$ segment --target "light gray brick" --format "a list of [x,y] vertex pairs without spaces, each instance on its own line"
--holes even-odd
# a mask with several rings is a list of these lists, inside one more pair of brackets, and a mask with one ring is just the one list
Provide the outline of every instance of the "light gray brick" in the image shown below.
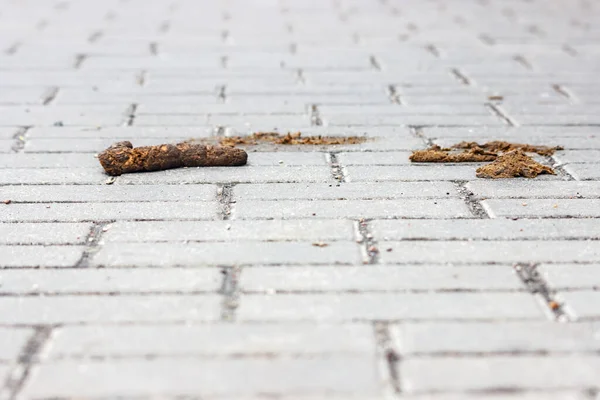
[[533,262],[591,262],[600,260],[600,243],[593,241],[548,241],[532,240],[530,241],[458,242],[441,242],[419,241],[404,242],[380,241],[378,247],[387,249],[392,248],[391,252],[385,251],[380,254],[381,262],[386,263],[502,263]]
[[84,168],[78,169],[54,168],[42,169],[20,168],[14,168],[12,169],[0,169],[0,185],[59,184],[76,184],[81,185],[100,184],[105,182],[108,176],[103,173],[101,168],[96,169]]
[[43,267],[67,267],[74,266],[82,256],[84,248],[83,246],[51,246],[47,245],[35,246],[20,246],[0,245],[0,268],[13,267],[26,267],[30,268]]
[[534,298],[529,293],[487,293],[432,293],[422,294],[406,293],[384,294],[367,293],[337,294],[307,294],[245,295],[237,311],[238,321],[297,321],[301,320],[320,321],[390,320],[439,320],[458,319],[462,320],[503,319],[542,319],[543,315]]
[[[173,127],[164,126],[148,127],[125,126],[117,127],[97,126],[99,127],[34,127],[27,132],[27,139],[69,138],[74,139],[111,139],[112,141],[130,139],[137,146],[139,140],[155,139],[153,145],[162,141],[169,142],[179,139],[205,138],[214,133],[214,128],[207,126],[195,126]],[[111,141],[101,141],[102,144],[109,143]]]
[[[309,359],[224,359],[202,360],[186,359],[122,360],[111,362],[86,362],[66,361],[40,365],[32,371],[33,378],[23,392],[23,397],[33,399],[52,397],[117,397],[154,396],[158,393],[164,396],[197,396],[199,392],[204,396],[231,396],[238,398],[243,395],[257,396],[266,393],[277,395],[292,393],[303,393],[311,395],[339,394],[344,395],[377,395],[380,390],[380,378],[376,372],[374,356],[340,356]],[[245,385],[231,385],[242,380]]]
[[149,248],[147,244],[139,243],[107,243],[96,255],[93,260],[93,264],[97,266],[115,267],[132,266],[189,266],[245,264],[355,264],[361,262],[360,252],[357,244],[352,242],[332,242],[326,247],[320,247],[314,246],[310,243],[301,243],[287,242],[283,243],[251,242],[234,242],[232,243],[190,243],[186,244],[172,243],[156,243]]
[[[557,137],[535,136],[527,138],[527,143],[534,145],[557,146],[562,146],[566,149],[583,149],[587,150],[592,149],[600,149],[600,138],[598,137],[591,138],[587,137]],[[440,139],[435,139],[434,142],[443,147],[453,146],[458,141],[454,138],[442,138]],[[469,138],[469,141],[475,141],[481,143],[489,142],[491,137],[481,134]]]
[[[414,106],[407,106],[396,104],[389,104],[387,105],[325,105],[319,108],[319,112],[326,117],[330,114],[339,116],[344,115],[352,115],[375,116],[382,115],[410,117],[423,116],[431,116],[438,119],[440,116],[475,115],[479,115],[490,116],[489,110],[483,104],[475,105],[466,105],[458,106],[454,105]],[[439,91],[439,86],[434,89]]]
[[411,163],[409,159],[411,152],[354,152],[352,153],[342,153],[337,155],[339,163],[342,165],[406,165]]
[[311,182],[333,182],[329,169],[324,166],[287,166],[283,165],[278,167],[266,166],[226,167],[194,168],[188,168],[154,172],[150,174],[144,173],[126,174],[118,178],[117,183],[122,184],[187,184],[223,182],[244,183]]
[[114,185],[47,185],[7,186],[0,188],[0,192],[4,198],[17,202],[98,202],[147,202],[151,201],[174,202],[209,201],[216,199],[217,189],[216,185],[205,184],[199,185]]
[[[147,114],[151,115],[168,114],[172,115],[183,114],[230,115],[230,116],[249,115],[270,115],[275,114],[279,115],[294,114],[307,114],[307,107],[297,104],[274,104],[270,102],[260,102],[244,104],[233,104],[229,103],[223,104],[191,104],[182,102],[181,104],[140,104],[136,111],[136,115],[142,115]],[[173,81],[167,82],[172,87]],[[184,81],[184,86],[190,82]],[[150,84],[144,87],[150,87],[153,85]]]
[[19,244],[23,245],[40,244],[48,245],[49,244],[84,244],[86,238],[91,228],[91,224],[79,223],[47,224],[43,223],[0,223],[0,244]]
[[345,115],[338,115],[328,114],[324,119],[328,125],[333,126],[404,126],[418,125],[455,126],[460,126],[471,125],[475,126],[484,125],[496,125],[500,126],[504,124],[501,119],[491,114],[479,116],[475,115],[431,115],[379,116]]
[[243,291],[265,291],[269,293],[273,291],[393,291],[418,290],[518,290],[524,287],[511,269],[504,266],[458,267],[436,266],[404,266],[400,267],[378,266],[369,265],[357,267],[331,267],[327,266],[313,267],[259,267],[247,268],[242,272],[240,285]]
[[218,206],[216,202],[177,202],[175,207],[173,203],[157,201],[141,203],[132,202],[110,203],[47,203],[25,204],[12,204],[3,207],[7,210],[0,218],[1,221],[10,222],[24,221],[47,222],[55,222],[59,221],[72,222],[104,220],[160,220],[177,219],[184,220],[215,219],[218,213]]
[[425,239],[440,240],[483,240],[492,239],[496,240],[525,239],[584,239],[600,235],[600,227],[596,220],[590,219],[548,219],[542,220],[538,219],[528,220],[496,219],[492,220],[486,219],[473,219],[471,220],[388,220],[374,221],[370,223],[372,234],[379,240],[421,240]]
[[455,183],[439,181],[434,184],[427,182],[389,182],[384,185],[366,182],[362,183],[317,183],[289,184],[285,183],[277,184],[239,184],[234,187],[233,191],[235,199],[254,200],[260,199],[267,200],[301,200],[370,199],[390,199],[418,197],[432,197],[455,198],[459,196]]
[[364,181],[371,182],[396,181],[413,181],[470,180],[475,179],[475,171],[478,166],[477,164],[467,166],[461,165],[422,165],[378,166],[348,166],[343,169],[349,182],[360,182]]
[[281,325],[230,324],[159,326],[68,327],[60,330],[54,334],[49,359],[83,356],[144,356],[148,355],[181,356],[199,355],[214,356],[228,356],[274,354],[281,355],[313,355],[338,353],[353,354],[373,354],[375,349],[373,345],[373,331],[371,326],[354,324],[334,325],[327,324],[319,325],[302,323]]
[[[596,290],[594,291],[582,291],[564,292],[560,294],[571,311],[572,310],[576,318],[584,320],[587,319],[597,320],[600,315],[600,311],[597,305],[600,300],[600,292]],[[596,339],[599,335],[596,331]]]
[[564,150],[566,151],[561,151],[554,156],[554,158],[557,162],[562,164],[571,163],[598,163],[600,160],[600,150]]
[[505,180],[491,181],[477,180],[479,181],[468,182],[466,186],[468,190],[472,191],[478,198],[569,198],[577,197],[592,198],[600,197],[600,182],[553,181],[521,180]]
[[538,270],[553,289],[562,290],[576,288],[581,289],[598,290],[600,287],[600,280],[599,282],[600,272],[597,264],[543,264],[538,266]]
[[324,166],[327,165],[328,161],[325,153],[317,152],[290,152],[278,151],[276,152],[253,152],[249,154],[248,164],[252,166],[289,166],[318,165]]
[[92,157],[88,154],[74,153],[47,154],[43,153],[15,153],[11,154],[4,154],[0,159],[0,168],[16,168],[23,169],[28,168],[35,169],[54,168],[79,168],[98,168],[100,164],[96,158]]
[[219,269],[184,269],[180,268],[167,270],[157,269],[135,268],[118,270],[104,269],[63,269],[29,270],[7,270],[0,272],[0,291],[7,293],[20,294],[28,293],[57,294],[74,294],[157,293],[177,293],[216,292],[221,284],[222,278]]
[[600,180],[600,175],[599,171],[598,164],[569,164],[564,167],[565,171],[576,179],[584,181],[591,180]]
[[[8,362],[16,360],[23,350],[26,343],[29,338],[33,333],[32,329],[28,329],[9,327],[11,328],[0,328],[0,361]],[[6,372],[1,369],[4,365],[0,364],[0,378]]]
[[145,114],[143,115],[136,115],[134,122],[134,126],[144,127],[145,126],[197,126],[204,126],[209,124],[209,115],[162,115],[164,114],[154,115]]
[[[505,140],[519,142],[523,141],[528,142],[533,139],[541,141],[550,139],[554,141],[563,140],[564,137],[572,137],[576,138],[586,136],[594,135],[598,132],[594,127],[584,126],[563,126],[559,127],[549,126],[538,127],[534,126],[524,126],[512,127],[508,126],[500,127],[489,126],[475,127],[442,127],[429,126],[421,128],[426,137],[431,138],[450,138],[447,140],[454,140],[454,143],[463,140],[473,141],[473,138],[481,138],[484,142],[489,141],[493,138],[500,140]],[[558,152],[559,157],[564,152]]]
[[521,199],[517,200],[505,199],[500,200],[487,200],[480,202],[484,208],[492,218],[513,217],[538,218],[549,217],[579,217],[596,217],[600,216],[600,205],[597,200],[589,199]]
[[503,322],[501,326],[497,322],[481,323],[410,323],[393,326],[392,331],[396,341],[400,344],[401,352],[408,355],[443,354],[521,353],[540,352],[548,353],[579,352],[592,352],[600,350],[600,343],[597,339],[599,328],[590,323],[560,324],[549,322]]
[[[104,138],[97,139],[95,138],[84,138],[80,139],[64,138],[52,138],[48,139],[38,138],[34,138],[27,141],[23,152],[30,153],[98,153],[104,150],[114,143],[116,139]],[[154,138],[137,138],[131,141],[135,147],[142,146],[158,145],[166,142],[181,141],[189,139],[189,137],[181,136],[177,138],[168,138],[164,139]],[[90,158],[94,157],[90,154]]]
[[354,240],[354,227],[352,221],[330,220],[284,220],[234,221],[213,221],[191,222],[186,221],[168,222],[118,222],[110,225],[110,229],[104,234],[103,239],[108,242],[138,242],[215,241],[233,241],[238,240],[267,241],[304,240],[322,241],[333,240]]
[[214,321],[220,319],[220,296],[214,295],[182,295],[136,296],[82,296],[36,297],[3,297],[0,301],[0,322],[4,324],[54,324],[101,323],[150,322],[177,322]]
[[259,219],[280,218],[284,219],[303,218],[388,218],[401,217],[424,218],[468,218],[473,217],[463,201],[452,199],[440,199],[414,200],[409,200],[325,200],[303,201],[284,200],[274,201],[248,201],[240,200],[232,206],[232,216],[237,219]]

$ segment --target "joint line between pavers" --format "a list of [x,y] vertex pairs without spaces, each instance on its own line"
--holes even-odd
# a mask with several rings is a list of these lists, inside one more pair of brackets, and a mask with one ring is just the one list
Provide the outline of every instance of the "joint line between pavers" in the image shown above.
[[514,127],[519,125],[516,121],[511,118],[507,113],[498,106],[496,104],[490,103],[489,102],[484,104],[490,111],[493,115],[495,115],[500,118],[503,122],[510,126]]
[[578,52],[571,46],[570,45],[565,43],[561,48],[565,53],[573,57],[577,57],[578,56]]
[[554,91],[564,97],[570,100],[574,100],[573,96],[561,85],[559,84],[552,84],[551,86]]
[[550,165],[553,168],[557,171],[559,175],[564,177],[568,179],[567,180],[571,181],[575,181],[576,180],[574,176],[569,173],[564,167],[565,166],[569,164],[570,163],[560,163],[556,160],[555,156],[548,156],[547,158]]
[[88,57],[86,54],[77,54],[74,61],[73,66],[74,69],[80,69],[81,67],[84,62]]
[[401,360],[401,356],[392,339],[389,327],[389,322],[379,321],[375,321],[373,325],[376,344],[376,348],[378,352],[379,359],[382,366],[383,372],[387,374],[387,383],[394,394],[398,394],[402,392],[399,364]]
[[134,123],[138,106],[138,104],[136,103],[132,103],[128,108],[126,112],[126,119],[124,123],[125,126],[132,126]]
[[146,70],[141,70],[139,74],[136,75],[135,79],[135,83],[140,86],[144,86],[146,82],[147,72]]
[[227,90],[226,85],[222,85],[217,87],[217,100],[223,103],[225,103],[227,99],[226,90]]
[[17,398],[19,393],[23,387],[29,375],[32,364],[42,351],[44,347],[48,342],[52,333],[52,326],[34,326],[35,330],[21,351],[17,363],[10,372],[5,382],[4,389],[0,394],[1,398],[5,398],[9,400],[13,400]]
[[85,240],[85,248],[79,260],[75,263],[74,268],[85,268],[89,267],[89,263],[91,259],[96,252],[100,250],[100,241],[104,233],[109,229],[109,224],[112,222],[94,222],[94,224],[91,228]]
[[17,41],[10,46],[4,50],[4,54],[9,55],[14,55],[18,50],[21,47],[22,43],[18,41]]
[[484,33],[483,33],[478,36],[478,39],[485,44],[490,46],[494,46],[496,43],[496,41],[490,36]]
[[49,105],[56,97],[59,91],[58,87],[55,86],[50,88],[46,91],[42,97],[42,104],[45,105]]
[[369,58],[369,61],[372,68],[376,70],[381,71],[382,69],[381,65],[378,59],[373,55],[372,54]]
[[310,115],[311,125],[314,126],[322,126],[323,124],[318,107],[315,103],[310,106]]
[[149,43],[149,51],[150,55],[155,56],[159,55],[158,54],[158,43],[153,41]]
[[380,251],[377,245],[377,241],[372,233],[369,225],[370,221],[362,217],[357,223],[358,242],[362,244],[361,248],[363,252],[364,256],[363,264],[373,265],[378,264],[379,260],[379,255]]
[[514,62],[515,61],[526,69],[530,71],[534,69],[532,65],[523,55],[519,54],[515,55],[513,58]]
[[224,321],[231,322],[235,321],[236,311],[239,306],[240,296],[239,279],[242,271],[239,266],[224,266],[221,271],[223,278],[219,293],[223,295],[223,299],[221,305],[221,320]]
[[338,182],[343,183],[341,182],[346,182],[346,178],[343,167],[340,163],[336,152],[328,152],[328,156],[330,167],[332,177]]
[[218,184],[217,191],[217,201],[219,202],[220,206],[219,218],[222,220],[231,220],[232,206],[235,202],[233,199],[233,189],[236,184]]
[[560,302],[557,300],[555,291],[552,290],[537,269],[540,264],[534,263],[516,263],[513,267],[517,275],[531,294],[535,295],[540,297],[547,310],[553,315],[555,321],[562,322],[568,322],[574,320],[566,311],[567,306],[564,301]]
[[397,90],[396,86],[392,84],[391,84],[387,86],[388,96],[389,100],[390,98],[391,103],[402,105],[402,102],[400,94]]
[[90,43],[94,43],[100,39],[103,35],[103,32],[101,31],[96,31],[91,34],[90,35],[87,40]]
[[298,69],[296,73],[297,82],[303,84],[307,83],[306,82],[306,78],[305,78],[303,69]]
[[470,212],[476,217],[480,219],[489,219],[490,217],[489,213],[485,209],[479,200],[475,196],[473,192],[469,190],[466,186],[469,181],[451,181],[457,185],[457,190],[460,196],[463,200],[467,206]]
[[23,127],[19,127],[13,136],[14,142],[11,148],[12,151],[16,153],[20,153],[24,148],[26,144],[27,140],[27,134],[28,132],[31,128],[31,126],[21,126]]
[[434,145],[434,143],[432,139],[430,139],[424,134],[422,126],[409,126],[409,130],[413,135],[414,136],[422,140],[426,146],[430,147]]
[[469,86],[473,83],[471,81],[467,76],[467,75],[463,73],[460,69],[456,68],[452,68],[450,71],[453,76],[463,84]]
[[431,54],[436,58],[440,58],[441,56],[439,49],[433,44],[431,43],[425,46],[425,50],[429,52]]
[[163,21],[160,25],[158,29],[158,32],[163,34],[167,33],[170,29],[171,25],[170,21]]

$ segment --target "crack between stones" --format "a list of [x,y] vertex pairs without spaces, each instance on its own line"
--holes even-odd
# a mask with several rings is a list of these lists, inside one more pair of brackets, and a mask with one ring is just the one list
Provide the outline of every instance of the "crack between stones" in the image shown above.
[[16,364],[9,373],[5,383],[3,392],[0,392],[0,398],[11,400],[16,400],[21,390],[25,385],[30,373],[31,368],[36,359],[42,351],[46,344],[48,343],[52,333],[52,326],[34,326],[34,332],[24,346],[20,353]]
[[513,59],[515,61],[521,65],[526,69],[531,71],[532,69],[533,71],[533,67],[532,64],[522,55],[518,54],[514,56]]
[[387,374],[387,382],[394,394],[398,394],[402,393],[399,364],[401,360],[400,354],[394,345],[389,329],[389,322],[377,321],[374,324],[374,331],[379,358],[384,370]]
[[311,125],[314,126],[322,126],[323,124],[318,107],[315,103],[310,106],[310,113]]
[[232,204],[236,203],[233,199],[233,190],[234,184],[219,184],[217,190],[217,199],[221,207],[220,211],[219,216],[221,220],[231,220]]
[[388,95],[388,99],[389,97],[391,103],[402,105],[402,102],[400,94],[397,90],[396,86],[392,84],[391,84],[387,86]]
[[241,268],[238,266],[222,266],[221,273],[223,277],[219,293],[223,295],[223,299],[221,303],[221,321],[230,322],[234,322],[236,317],[236,311],[239,305],[240,290],[239,289],[239,280],[241,272]]
[[85,240],[85,248],[83,252],[81,257],[74,266],[74,268],[88,268],[90,261],[95,254],[100,250],[100,242],[104,233],[108,230],[108,227],[111,222],[95,222],[91,228]]
[[336,181],[340,183],[345,182],[345,176],[343,168],[340,164],[337,156],[337,152],[329,152],[328,155],[329,163],[332,176]]
[[361,248],[364,256],[363,260],[363,264],[367,265],[371,265],[378,264],[379,260],[379,255],[380,251],[377,245],[377,242],[372,233],[369,224],[370,220],[364,219],[366,218],[362,218],[357,222],[356,231],[357,229],[358,238],[357,242],[361,244]]
[[75,57],[74,63],[73,66],[74,69],[80,69],[82,65],[87,58],[88,56],[85,54],[77,54]]
[[26,144],[27,140],[27,135],[28,131],[33,127],[29,126],[22,126],[24,127],[19,127],[13,136],[14,143],[11,147],[11,150],[16,153],[21,153],[24,148]]
[[43,96],[42,99],[42,104],[44,105],[48,105],[53,102],[57,95],[59,91],[59,87],[50,87]]
[[517,275],[523,283],[530,293],[538,297],[545,306],[547,310],[553,316],[555,321],[562,322],[567,322],[572,321],[573,318],[566,312],[566,305],[564,301],[558,301],[553,290],[549,286],[537,269],[540,264],[532,263],[516,263],[513,267]]
[[480,219],[489,219],[490,217],[481,203],[471,191],[466,188],[467,181],[453,181],[457,186],[457,190],[460,196],[463,200],[467,206],[470,212],[476,217]]
[[94,43],[100,39],[103,35],[103,32],[101,31],[96,31],[91,34],[90,35],[87,40],[88,40],[89,43]]
[[498,117],[509,126],[513,127],[519,125],[514,120],[499,107],[495,104],[491,103],[485,103],[484,105],[489,109],[492,114],[497,116]]
[[469,78],[461,71],[457,68],[452,68],[451,71],[452,75],[457,79],[463,84],[469,86],[471,85],[471,82]]
[[127,113],[126,111],[127,117],[127,118],[125,122],[125,126],[132,126],[134,123],[136,115],[135,116],[138,107],[138,103],[132,103],[128,108]]

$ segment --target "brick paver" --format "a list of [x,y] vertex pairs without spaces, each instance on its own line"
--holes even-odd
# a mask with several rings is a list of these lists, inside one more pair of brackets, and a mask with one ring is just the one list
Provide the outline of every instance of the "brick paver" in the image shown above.
[[[0,399],[191,399],[374,400],[393,399],[600,400],[600,88],[599,3],[591,0],[102,0],[0,0]],[[117,139],[143,145],[274,130],[312,135],[357,135],[369,138],[362,144],[310,148],[264,146],[250,152],[246,167],[183,169],[107,178],[94,156]],[[431,145],[497,139],[565,147],[563,151],[537,160],[556,167],[557,176],[496,181],[475,178],[476,165],[413,165],[408,160],[411,151]]]

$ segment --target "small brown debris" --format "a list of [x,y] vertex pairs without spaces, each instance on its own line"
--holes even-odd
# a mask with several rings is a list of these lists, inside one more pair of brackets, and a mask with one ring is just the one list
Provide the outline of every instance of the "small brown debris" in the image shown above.
[[224,137],[219,139],[219,143],[223,146],[232,147],[236,145],[256,145],[260,143],[269,143],[283,145],[334,145],[357,144],[364,143],[367,139],[366,137],[352,136],[310,136],[302,137],[301,132],[289,133],[284,135],[274,132],[258,132],[248,136],[242,136]]
[[505,98],[501,95],[491,95],[487,97],[489,98],[487,99],[494,101],[501,101]]
[[524,152],[536,153],[540,155],[547,156],[553,155],[556,150],[563,150],[564,148],[560,146],[551,147],[545,146],[539,146],[501,141],[493,141],[482,144],[479,144],[475,142],[464,142],[464,141],[451,147],[455,149],[483,149],[490,152],[497,153],[501,152],[505,153],[514,150],[520,150]]
[[12,200],[4,200],[3,203],[7,205],[12,203]]
[[552,310],[556,310],[560,308],[560,304],[558,302],[554,301],[550,301],[548,304],[551,309]]
[[533,178],[541,174],[555,174],[554,170],[549,167],[538,163],[528,156],[521,150],[514,150],[500,156],[493,162],[487,165],[481,167],[476,170],[476,176],[480,178],[488,178],[495,179],[519,177]]
[[316,242],[311,244],[314,246],[317,247],[327,247],[328,245],[327,243],[321,242]]
[[413,162],[438,162],[449,163],[472,162],[479,162],[492,161],[497,158],[497,154],[486,151],[480,148],[471,149],[461,152],[453,152],[452,149],[442,148],[438,145],[434,145],[428,149],[414,151],[409,158]]
[[235,148],[185,143],[159,145],[134,148],[130,141],[122,141],[114,144],[100,154],[98,158],[106,173],[113,176],[118,176],[124,173],[164,170],[168,169],[184,167],[219,166],[236,166],[245,165],[247,161],[247,154],[244,150]]

